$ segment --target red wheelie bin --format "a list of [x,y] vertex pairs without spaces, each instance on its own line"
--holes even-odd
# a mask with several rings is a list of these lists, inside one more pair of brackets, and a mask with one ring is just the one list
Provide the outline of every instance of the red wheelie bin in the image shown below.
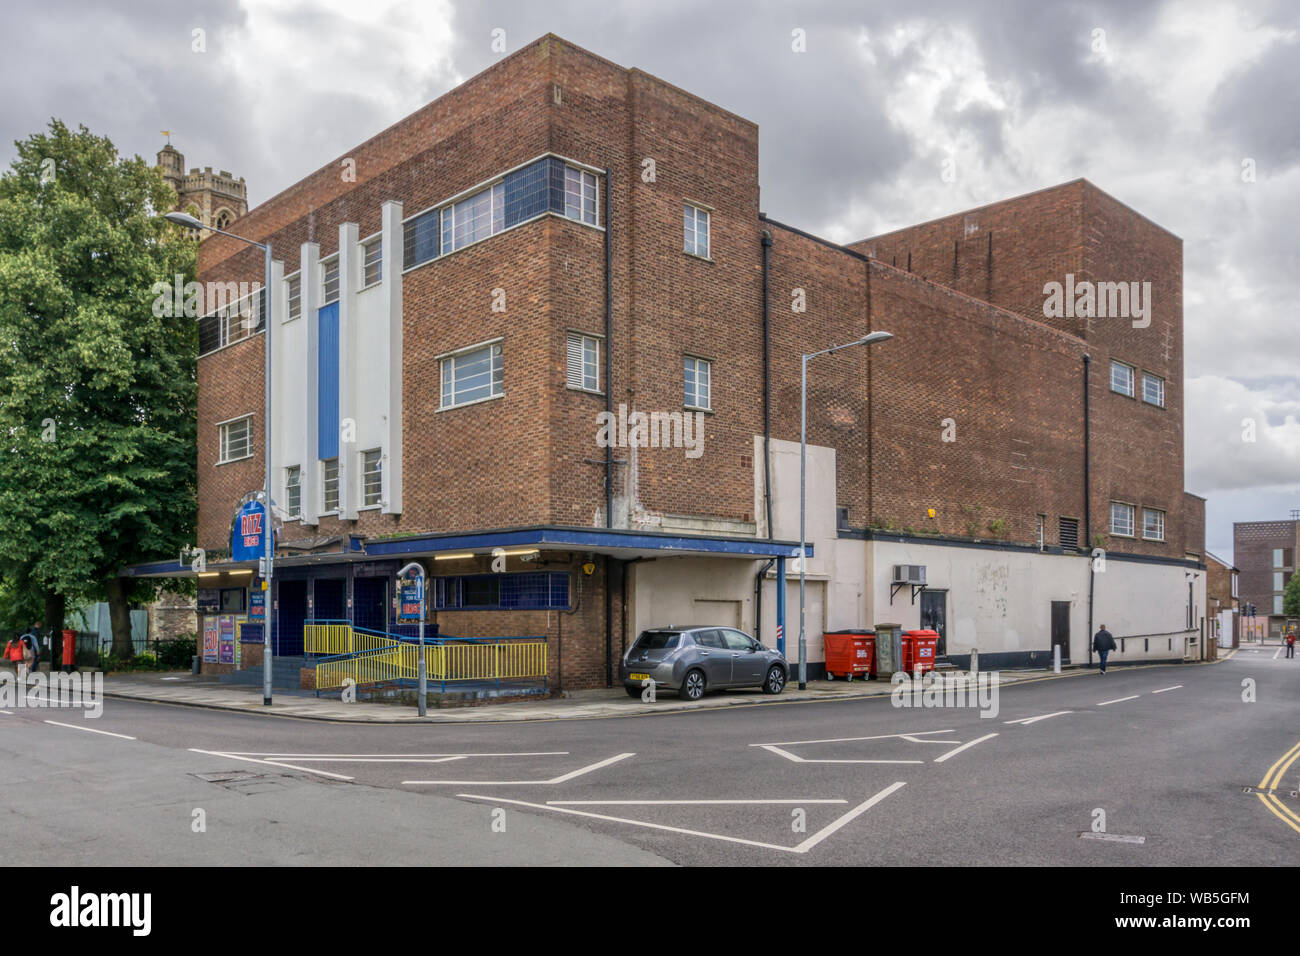
[[875,632],[871,630],[851,629],[825,632],[823,636],[824,644],[826,678],[831,681],[838,676],[850,681],[857,677],[867,679],[875,673],[875,655],[874,650]]
[[909,673],[924,673],[934,669],[939,637],[938,633],[931,629],[919,629],[904,632],[901,636],[902,658],[901,664],[903,670]]

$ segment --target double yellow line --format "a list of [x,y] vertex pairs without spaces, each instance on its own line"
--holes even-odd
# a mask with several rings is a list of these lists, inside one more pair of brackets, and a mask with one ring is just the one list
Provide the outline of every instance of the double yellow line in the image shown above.
[[[1259,790],[1276,790],[1281,787],[1283,778],[1289,769],[1300,757],[1300,741],[1299,741],[1269,768],[1259,786]],[[1300,816],[1283,804],[1276,794],[1260,792],[1256,794],[1268,809],[1299,834],[1300,832]]]

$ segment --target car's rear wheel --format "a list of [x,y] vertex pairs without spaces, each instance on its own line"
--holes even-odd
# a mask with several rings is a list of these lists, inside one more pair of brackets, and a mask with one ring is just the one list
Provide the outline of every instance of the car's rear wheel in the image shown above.
[[703,697],[705,688],[705,679],[703,673],[698,670],[691,670],[684,677],[679,692],[680,697],[687,700],[696,701]]
[[784,687],[786,682],[786,676],[784,671],[779,665],[774,665],[770,667],[763,684],[763,692],[772,695],[780,694]]

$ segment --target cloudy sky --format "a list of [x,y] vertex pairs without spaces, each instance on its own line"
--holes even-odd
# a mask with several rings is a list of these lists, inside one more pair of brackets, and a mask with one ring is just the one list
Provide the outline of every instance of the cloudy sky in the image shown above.
[[[7,0],[0,55],[7,94],[0,102],[0,162],[12,159],[12,141],[42,128],[52,115],[110,136],[121,151],[153,157],[167,128],[190,166],[211,166],[245,176],[254,205],[494,62],[493,30],[504,30],[507,53],[550,31],[626,66],[639,67],[755,121],[760,125],[762,206],[769,215],[841,242],[1084,176],[1184,239],[1188,489],[1208,497],[1208,547],[1230,557],[1232,521],[1284,517],[1300,505],[1300,340],[1296,304],[1300,274],[1300,3],[1278,2],[1052,2],[1044,0],[774,3],[757,0],[604,0],[600,2],[453,2],[441,0]],[[794,30],[805,31],[806,53],[791,50]],[[950,183],[940,173],[951,157],[958,175]],[[1256,440],[1242,441],[1248,418]]]

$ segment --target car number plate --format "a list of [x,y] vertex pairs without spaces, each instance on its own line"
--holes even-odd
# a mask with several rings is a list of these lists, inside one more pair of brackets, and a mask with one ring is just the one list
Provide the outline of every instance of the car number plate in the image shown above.
[[635,681],[650,680],[650,675],[646,673],[629,673],[629,679]]

